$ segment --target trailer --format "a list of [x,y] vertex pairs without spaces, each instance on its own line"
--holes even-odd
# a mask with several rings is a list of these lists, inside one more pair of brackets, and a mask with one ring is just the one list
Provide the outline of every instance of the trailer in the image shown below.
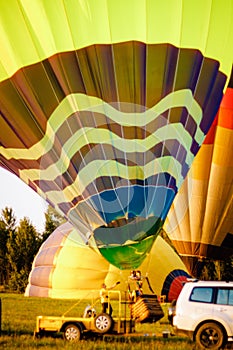
[[76,342],[91,335],[118,334],[128,334],[135,333],[135,324],[138,322],[155,322],[162,318],[164,314],[156,295],[143,295],[137,298],[137,300],[133,302],[124,298],[122,300],[122,295],[120,291],[108,291],[108,299],[110,305],[111,299],[117,300],[118,309],[113,311],[115,315],[111,316],[107,313],[96,313],[96,305],[99,300],[99,298],[86,307],[82,316],[66,316],[80,301],[75,304],[61,316],[36,316],[36,328],[34,332],[35,337],[39,337],[56,333],[62,333],[64,338],[68,341]]

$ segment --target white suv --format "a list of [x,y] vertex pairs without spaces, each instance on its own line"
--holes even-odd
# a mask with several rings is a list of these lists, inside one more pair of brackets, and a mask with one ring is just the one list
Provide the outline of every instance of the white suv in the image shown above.
[[181,332],[187,334],[192,340],[196,341],[201,349],[218,349],[223,348],[228,341],[233,341],[233,282],[215,281],[195,281],[193,282],[186,282],[177,300],[176,305],[171,307],[169,317],[177,333]]

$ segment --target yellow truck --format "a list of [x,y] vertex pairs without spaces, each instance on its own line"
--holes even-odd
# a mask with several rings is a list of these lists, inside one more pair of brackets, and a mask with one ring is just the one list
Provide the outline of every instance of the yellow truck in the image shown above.
[[97,314],[95,308],[96,300],[86,307],[82,316],[67,316],[68,312],[78,304],[76,302],[70,309],[60,316],[37,316],[36,321],[36,328],[34,334],[37,337],[43,336],[47,334],[62,333],[64,338],[68,341],[78,341],[93,334],[97,335],[110,334],[126,334],[135,333],[135,324],[138,322],[155,322],[162,318],[164,314],[156,295],[143,295],[137,298],[137,300],[133,302],[122,297],[121,291],[108,291],[108,299],[110,305],[111,299],[117,299],[117,311],[114,306],[114,314],[112,317],[107,313],[101,313]]

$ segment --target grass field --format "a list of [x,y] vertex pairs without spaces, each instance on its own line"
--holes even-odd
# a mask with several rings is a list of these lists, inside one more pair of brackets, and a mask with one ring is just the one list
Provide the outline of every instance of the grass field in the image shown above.
[[[28,349],[32,350],[37,349],[45,350],[54,349],[107,350],[135,349],[146,350],[164,349],[169,350],[185,350],[196,349],[195,344],[190,341],[187,337],[170,336],[167,338],[162,338],[162,332],[167,329],[172,333],[172,329],[167,320],[167,304],[163,305],[165,316],[162,320],[153,324],[138,324],[136,328],[136,334],[132,337],[118,335],[114,337],[110,337],[103,339],[82,340],[78,343],[69,343],[64,340],[60,334],[54,337],[47,337],[39,339],[34,338],[33,334],[35,327],[37,315],[49,315],[60,316],[75,303],[73,300],[57,300],[45,298],[27,298],[22,295],[2,293],[0,295],[2,306],[2,319],[0,343],[0,349]],[[76,315],[81,316],[88,303],[87,301],[81,301],[75,309]]]

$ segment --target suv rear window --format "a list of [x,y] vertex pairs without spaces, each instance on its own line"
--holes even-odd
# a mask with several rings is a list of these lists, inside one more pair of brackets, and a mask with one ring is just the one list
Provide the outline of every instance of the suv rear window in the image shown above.
[[216,302],[218,304],[229,305],[233,305],[233,290],[231,289],[223,288],[219,288],[217,293],[217,297]]
[[201,302],[210,303],[212,302],[213,294],[213,288],[209,287],[194,287],[191,294],[190,299],[190,301]]

